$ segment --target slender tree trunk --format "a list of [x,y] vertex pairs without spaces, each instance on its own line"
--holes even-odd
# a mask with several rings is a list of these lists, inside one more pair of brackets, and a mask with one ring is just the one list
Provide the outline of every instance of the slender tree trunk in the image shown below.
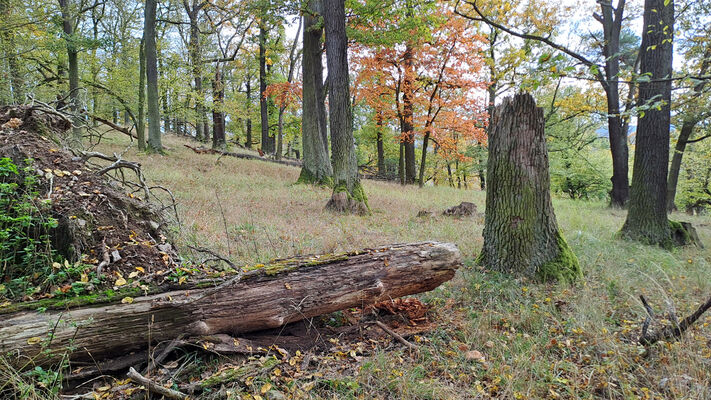
[[153,152],[163,152],[161,139],[160,124],[160,115],[158,89],[157,55],[156,46],[156,35],[155,28],[157,0],[146,0],[144,23],[145,54],[146,62],[147,94],[147,102],[149,126],[148,143],[149,150]]
[[266,53],[266,37],[267,33],[263,20],[260,24],[259,35],[259,96],[260,106],[261,128],[261,149],[267,153],[274,153],[274,137],[270,135],[269,125],[268,104],[267,98],[264,96],[267,86]]
[[573,281],[582,276],[578,261],[559,232],[549,192],[550,183],[547,151],[545,139],[543,110],[536,106],[533,97],[528,94],[520,94],[506,100],[494,110],[494,124],[489,141],[488,181],[490,186],[487,191],[484,235],[484,245],[477,261],[481,264],[496,270],[533,276],[545,281],[552,280]]
[[139,49],[139,77],[138,100],[138,121],[137,128],[138,146],[139,150],[144,151],[146,150],[145,128],[145,104],[146,70],[145,47],[145,38],[141,38]]
[[189,30],[189,55],[192,66],[192,70],[194,85],[195,104],[196,120],[195,125],[196,129],[196,140],[205,142],[208,138],[208,131],[204,131],[204,121],[205,117],[204,104],[204,95],[202,81],[202,68],[201,53],[199,31],[199,13],[202,7],[196,0],[193,0],[191,5],[188,0],[184,0],[183,4],[190,21]]
[[[24,80],[19,61],[16,52],[15,36],[13,28],[0,31],[0,42],[3,46],[5,57],[7,60],[10,79],[10,102],[16,104],[20,104],[24,102],[25,93],[24,92]],[[0,17],[10,20],[11,10],[10,0],[0,0]]]
[[330,210],[363,214],[369,213],[367,198],[359,180],[353,133],[353,118],[350,100],[349,71],[348,67],[345,5],[344,0],[329,0],[324,3],[324,23],[326,32],[327,66],[329,74],[329,105],[332,146],[332,160],[334,175],[334,189],[333,194],[326,207]]
[[[682,160],[687,144],[693,133],[695,128],[699,121],[695,116],[687,115],[684,119],[674,151],[670,168],[667,186],[667,210],[670,212],[676,209],[675,203],[675,199],[680,169]],[[700,71],[699,76],[704,76],[711,65],[711,46],[709,46],[705,52]],[[707,81],[703,80],[694,87],[694,94],[700,94],[704,88]]]
[[283,147],[283,116],[285,111],[285,107],[280,107],[278,112],[277,133],[277,141],[275,154],[275,158],[279,161],[282,157]]
[[402,125],[403,131],[404,156],[405,168],[405,184],[415,184],[416,172],[414,118],[413,101],[414,103],[414,78],[413,55],[413,49],[408,42],[403,57],[404,71],[403,90],[403,121]]
[[398,170],[398,174],[399,180],[401,185],[405,185],[405,171],[404,173],[405,168],[404,147],[404,143],[402,139],[401,138],[399,145],[399,149]]
[[629,199],[628,157],[627,131],[623,129],[625,125],[620,115],[619,81],[620,35],[625,4],[625,0],[619,0],[617,6],[614,10],[610,1],[600,1],[601,11],[601,16],[596,16],[603,26],[603,31],[605,42],[603,48],[603,54],[605,58],[605,81],[601,83],[606,93],[608,121],[608,129],[613,166],[611,201],[612,207],[624,207]]
[[631,194],[627,218],[621,232],[624,237],[646,243],[671,247],[675,244],[672,239],[672,228],[666,212],[667,202],[667,176],[669,157],[671,84],[672,70],[674,18],[674,2],[667,0],[645,0],[643,19],[643,33],[641,47],[641,75],[649,75],[650,81],[640,83],[638,105],[644,105],[654,101],[664,102],[659,108],[653,107],[645,111],[639,118],[636,140],[636,145]]
[[73,126],[72,133],[72,145],[77,146],[81,146],[82,138],[82,131],[80,127],[82,120],[80,116],[79,91],[79,78],[78,55],[78,50],[76,46],[76,39],[74,36],[74,27],[72,23],[72,16],[70,13],[70,7],[69,0],[59,0],[61,10],[63,31],[65,37],[67,53],[68,66],[70,110],[73,116],[72,121]]
[[323,81],[323,71],[321,49],[321,41],[323,29],[319,23],[319,15],[323,13],[323,2],[319,0],[310,0],[309,5],[309,13],[305,13],[304,18],[302,66],[303,91],[302,114],[302,131],[303,165],[298,182],[331,185],[332,181],[333,171],[327,150],[328,144],[323,142],[325,136],[326,122]]
[[378,176],[382,178],[387,175],[386,171],[384,154],[383,131],[383,115],[382,110],[378,109],[376,112],[376,140],[377,158],[377,162]]
[[216,63],[215,70],[215,75],[213,83],[213,149],[223,149],[226,147],[225,124],[224,103],[224,85],[220,63]]
[[421,161],[419,173],[419,187],[424,187],[424,175],[426,168],[426,163],[427,149],[430,136],[429,126],[425,126],[425,134],[423,138]]
[[252,136],[252,126],[251,111],[252,107],[251,98],[251,75],[247,75],[246,88],[247,114],[246,125],[246,142],[245,144],[246,148],[251,148],[253,139]]

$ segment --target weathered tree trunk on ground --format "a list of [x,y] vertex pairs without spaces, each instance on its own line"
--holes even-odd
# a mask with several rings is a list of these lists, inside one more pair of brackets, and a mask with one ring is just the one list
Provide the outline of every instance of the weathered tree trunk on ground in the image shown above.
[[324,143],[323,139],[326,135],[326,119],[323,82],[323,71],[321,49],[321,40],[323,29],[319,23],[319,15],[323,14],[322,0],[312,0],[309,4],[309,12],[304,15],[302,72],[303,80],[302,127],[303,167],[298,182],[303,183],[322,185],[328,185],[332,184],[333,169],[327,151],[328,143]]
[[581,270],[577,259],[560,233],[551,201],[548,159],[544,130],[543,110],[537,107],[533,98],[530,94],[521,94],[507,99],[495,109],[493,117],[494,126],[489,137],[489,153],[487,177],[489,184],[487,191],[484,235],[484,244],[477,262],[495,270],[533,276],[545,281],[552,280],[573,281],[581,276]]
[[138,100],[138,121],[137,126],[138,146],[139,150],[143,151],[146,150],[145,127],[145,103],[146,79],[145,39],[142,38],[139,47],[139,77]]
[[35,363],[48,364],[60,361],[69,347],[76,349],[69,356],[71,360],[92,362],[142,349],[152,343],[175,339],[180,335],[197,336],[225,333],[233,335],[278,327],[288,323],[353,307],[364,307],[380,301],[431,290],[452,278],[461,263],[460,253],[454,244],[431,242],[395,245],[345,254],[322,256],[311,256],[275,261],[261,268],[244,273],[241,280],[227,278],[221,282],[210,281],[175,286],[168,292],[136,297],[128,304],[95,304],[80,308],[37,312],[33,309],[3,315],[0,319],[0,352],[18,355],[15,359],[18,364],[26,362],[24,356],[35,357]]
[[669,158],[671,88],[673,49],[674,13],[674,2],[666,0],[645,0],[642,41],[640,50],[641,74],[650,76],[650,81],[639,83],[638,105],[643,106],[653,102],[663,102],[659,107],[649,107],[639,119],[636,140],[636,145],[631,194],[627,218],[621,230],[622,237],[647,243],[670,247],[680,244],[675,238],[682,238],[689,235],[680,235],[675,232],[686,231],[679,223],[671,223],[667,217],[667,177]]
[[324,22],[326,34],[327,66],[329,77],[329,111],[332,148],[332,163],[334,175],[334,188],[332,196],[325,208],[334,211],[361,214],[369,214],[369,209],[366,196],[359,179],[353,132],[353,118],[350,100],[347,50],[346,21],[344,0],[329,0],[324,3]]
[[160,117],[158,85],[157,57],[155,27],[156,23],[156,12],[157,4],[156,0],[147,0],[145,7],[144,30],[146,69],[147,93],[147,103],[149,124],[148,147],[151,152],[163,152],[161,137],[160,124]]

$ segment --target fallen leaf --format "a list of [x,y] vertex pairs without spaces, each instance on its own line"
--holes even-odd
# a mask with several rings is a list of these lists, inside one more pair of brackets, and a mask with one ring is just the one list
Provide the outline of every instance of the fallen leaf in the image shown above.
[[125,304],[129,304],[133,303],[134,299],[131,297],[124,297],[121,302],[121,303]]
[[485,356],[480,352],[476,350],[470,350],[472,351],[467,351],[465,354],[465,359],[469,361],[473,361],[474,360],[482,362],[485,361]]
[[42,339],[39,337],[32,337],[27,340],[27,341],[28,344],[32,345],[40,343]]
[[263,394],[267,393],[272,387],[273,386],[269,383],[267,383],[263,385],[260,390],[260,393]]
[[120,273],[117,273],[118,277],[114,284],[116,286],[122,286],[126,284],[127,282],[124,278]]

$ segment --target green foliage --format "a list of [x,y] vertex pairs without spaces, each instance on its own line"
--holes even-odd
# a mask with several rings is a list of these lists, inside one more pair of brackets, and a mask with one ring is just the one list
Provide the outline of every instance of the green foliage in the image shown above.
[[[675,198],[676,206],[681,210],[691,213],[706,213],[711,205],[711,190],[708,185],[711,181],[711,168],[708,161],[711,157],[711,142],[706,140],[688,145],[684,155],[677,188],[677,194]],[[701,136],[705,135],[707,131],[699,131],[696,136]]]
[[0,295],[11,297],[21,296],[51,270],[53,256],[47,231],[57,226],[57,220],[48,216],[49,204],[45,201],[40,199],[37,180],[28,162],[25,167],[19,168],[8,158],[1,158],[0,163],[0,276],[6,284],[0,287]]
[[608,178],[611,174],[609,156],[603,149],[590,149],[584,153],[578,153],[567,151],[550,153],[550,164],[551,188],[553,192],[566,194],[572,199],[583,199],[587,200],[598,199],[606,199],[611,189],[611,182]]

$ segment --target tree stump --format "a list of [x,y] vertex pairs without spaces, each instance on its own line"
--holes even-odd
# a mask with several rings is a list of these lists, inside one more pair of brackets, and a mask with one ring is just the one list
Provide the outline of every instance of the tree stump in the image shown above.
[[487,180],[489,184],[486,200],[484,243],[478,262],[492,269],[510,273],[520,273],[537,277],[542,280],[573,281],[581,276],[581,270],[577,259],[560,233],[551,201],[549,167],[544,131],[544,119],[542,109],[536,107],[534,98],[529,94],[521,94],[504,100],[493,112],[493,126],[489,139],[489,156]]

